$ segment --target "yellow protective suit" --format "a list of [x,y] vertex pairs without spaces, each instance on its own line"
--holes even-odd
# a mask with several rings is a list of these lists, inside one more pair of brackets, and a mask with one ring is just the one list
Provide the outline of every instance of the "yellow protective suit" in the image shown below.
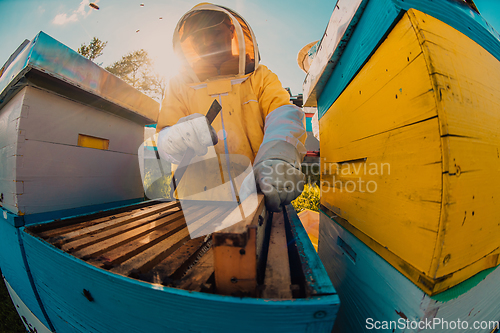
[[[304,126],[305,118],[301,110],[290,104],[288,93],[282,86],[277,76],[265,66],[259,64],[259,54],[255,37],[249,25],[237,14],[229,9],[211,4],[199,4],[181,18],[174,33],[174,49],[183,62],[181,74],[171,80],[160,113],[157,126],[157,132],[168,126],[176,124],[179,119],[194,113],[206,114],[214,99],[218,100],[223,108],[212,124],[218,135],[219,141],[215,148],[221,168],[207,166],[201,167],[199,162],[197,169],[189,167],[182,182],[191,182],[189,194],[207,191],[211,186],[206,184],[213,178],[217,178],[215,184],[229,181],[226,162],[228,153],[231,167],[231,177],[235,177],[248,167],[248,163],[253,163],[260,148],[263,143],[280,140],[290,143],[298,150],[302,158],[305,151],[304,144],[306,136]],[[225,13],[230,19],[235,31],[232,46],[233,57],[221,65],[218,69],[196,56],[189,37],[183,36],[185,19],[195,16],[199,11],[217,11]]]

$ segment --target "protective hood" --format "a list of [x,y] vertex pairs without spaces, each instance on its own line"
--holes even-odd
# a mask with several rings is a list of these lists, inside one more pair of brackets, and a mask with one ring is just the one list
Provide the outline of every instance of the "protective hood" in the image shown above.
[[[194,83],[230,77],[236,78],[245,76],[256,70],[259,64],[259,53],[255,36],[247,22],[238,14],[230,9],[207,3],[203,3],[196,6],[186,13],[179,21],[174,32],[173,41],[174,50],[183,63],[183,73],[189,83]],[[230,33],[226,50],[210,51],[200,50],[200,39],[196,37],[212,30],[225,29]]]

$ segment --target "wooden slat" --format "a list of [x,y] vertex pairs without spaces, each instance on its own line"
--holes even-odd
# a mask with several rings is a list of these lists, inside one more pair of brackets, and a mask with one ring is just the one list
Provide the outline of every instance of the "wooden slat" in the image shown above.
[[45,239],[49,238],[53,240],[56,237],[74,231],[101,223],[116,219],[124,216],[128,216],[139,212],[145,210],[145,208],[141,208],[133,211],[124,212],[122,213],[116,214],[82,223],[78,223],[73,225],[70,225],[55,229],[45,231],[45,232],[38,233],[38,237],[39,236]]
[[[129,206],[107,211],[103,211],[89,216],[87,215],[60,221],[56,221],[49,223],[42,224],[31,227],[29,231],[44,239],[51,238],[76,230],[103,222],[105,222],[116,218],[133,214],[143,210],[153,209],[151,206],[155,203],[149,202],[144,202],[134,205],[135,209],[131,210]],[[94,218],[90,220],[89,218]]]
[[189,290],[200,291],[202,287],[207,281],[214,272],[213,254],[213,250],[209,249],[199,260],[188,272],[182,279],[176,287],[182,289]]
[[207,214],[197,219],[189,217],[190,222],[188,225],[189,230],[192,236],[197,237],[208,234],[212,233],[214,228],[225,220],[228,215],[233,211],[233,206],[219,205],[214,209],[213,209]]
[[281,213],[273,213],[273,219],[269,244],[268,257],[264,283],[265,287],[262,297],[267,298],[289,299],[293,297],[290,289],[291,283],[290,269],[289,262],[285,229],[284,213],[280,212]]
[[[109,268],[116,266],[136,255],[145,249],[155,244],[148,235],[147,235],[133,241],[122,244],[118,247],[110,250],[104,253],[100,254],[100,256],[94,255],[93,254],[93,258],[86,258],[87,262],[94,265],[99,266],[104,265],[104,267]],[[206,207],[199,210],[195,213],[193,213],[193,218],[196,218],[196,216],[205,216],[210,209],[210,207]],[[194,209],[197,207],[191,207],[187,209]],[[180,222],[185,223],[184,218]]]
[[147,281],[168,285],[170,284],[175,277],[171,277],[178,272],[180,273],[176,275],[181,275],[195,260],[201,248],[206,247],[205,237],[201,237],[189,240],[173,253],[158,264],[150,271],[146,273],[144,277]]
[[137,220],[120,226],[116,228],[111,229],[100,232],[89,237],[80,238],[62,245],[61,249],[65,251],[78,251],[82,249],[98,243],[104,242],[109,239],[112,238],[125,235],[135,235],[139,234],[143,231],[150,229],[161,224],[160,220],[164,222],[175,218],[180,214],[182,217],[182,213],[178,207],[176,207],[164,212],[160,213],[157,215],[150,216],[144,219]]
[[148,210],[143,210],[128,216],[125,216],[87,227],[82,228],[59,236],[57,238],[53,238],[46,240],[56,245],[61,245],[70,241],[72,241],[114,228],[118,227],[122,225],[148,217],[156,214],[160,214],[169,209],[179,206],[179,202],[170,202],[166,203],[162,203],[154,206]]
[[106,268],[114,267],[124,262],[137,255],[172,235],[174,233],[185,227],[185,221],[182,218],[169,225],[163,230],[162,229],[160,235],[154,239],[151,239],[150,235],[146,235],[140,238],[127,242],[119,244],[120,246],[114,248],[110,248],[107,252],[88,255],[84,258],[87,262],[98,266],[102,265]]
[[[200,251],[211,246],[211,238],[205,239],[206,237],[202,236],[188,241],[183,244],[170,255],[149,270],[143,269],[144,273],[139,278],[149,281],[169,285],[182,277],[184,273],[192,263],[196,261]],[[214,224],[223,220],[230,211],[226,205],[214,205],[208,206],[203,203],[194,207],[200,207],[196,212],[190,214],[190,219],[196,223],[189,226],[190,237],[193,237],[193,233],[198,234],[196,227],[201,228],[208,228]],[[189,209],[193,209],[188,204]]]
[[131,244],[133,241],[138,240],[140,244],[144,238],[147,238],[148,242],[152,242],[156,239],[163,236],[169,230],[174,229],[179,226],[183,226],[185,222],[182,220],[183,216],[183,211],[177,211],[177,212],[162,218],[152,221],[151,222],[129,231],[118,233],[95,244],[93,244],[87,247],[82,247],[77,251],[73,252],[72,254],[80,258],[86,258],[94,257],[123,245]]
[[154,265],[162,260],[167,256],[172,253],[185,242],[189,239],[189,233],[187,228],[183,228],[171,235],[169,233],[167,238],[143,251],[117,266],[117,267],[111,269],[112,272],[128,276],[133,270],[143,272],[142,267],[149,265]]

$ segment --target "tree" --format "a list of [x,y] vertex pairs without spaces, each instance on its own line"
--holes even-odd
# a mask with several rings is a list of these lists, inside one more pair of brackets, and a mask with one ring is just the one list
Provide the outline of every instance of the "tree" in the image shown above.
[[93,38],[91,42],[90,42],[88,46],[84,43],[78,48],[77,52],[88,59],[92,61],[103,54],[103,50],[106,46],[108,42],[104,42],[99,39],[100,38],[94,37]]
[[[161,102],[165,96],[165,94],[167,83],[165,77],[160,75],[156,73],[154,73],[150,76],[148,76],[143,79],[145,79],[143,83],[143,88],[148,88],[148,94],[152,97],[157,99]],[[144,90],[138,89],[142,91]]]
[[151,71],[151,65],[152,63],[146,51],[142,49],[127,54],[120,60],[105,68],[111,73],[114,74],[137,89],[149,90],[148,85],[144,82],[144,78],[149,76]]
[[120,78],[138,90],[153,98],[162,100],[165,90],[165,79],[161,76],[155,73],[152,65],[153,63],[145,50],[141,49],[124,55],[120,60],[105,68],[106,70]]

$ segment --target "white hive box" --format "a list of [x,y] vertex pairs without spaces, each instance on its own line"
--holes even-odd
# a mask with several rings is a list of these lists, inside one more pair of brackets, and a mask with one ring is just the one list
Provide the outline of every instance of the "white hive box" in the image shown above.
[[159,108],[158,103],[41,31],[31,42],[23,44],[1,70],[0,85],[0,205],[6,210],[18,216],[33,217],[62,212],[61,216],[70,215],[72,210],[84,207],[94,207],[115,206],[143,199],[143,190],[137,157],[137,150],[143,141],[144,125],[156,122]]

